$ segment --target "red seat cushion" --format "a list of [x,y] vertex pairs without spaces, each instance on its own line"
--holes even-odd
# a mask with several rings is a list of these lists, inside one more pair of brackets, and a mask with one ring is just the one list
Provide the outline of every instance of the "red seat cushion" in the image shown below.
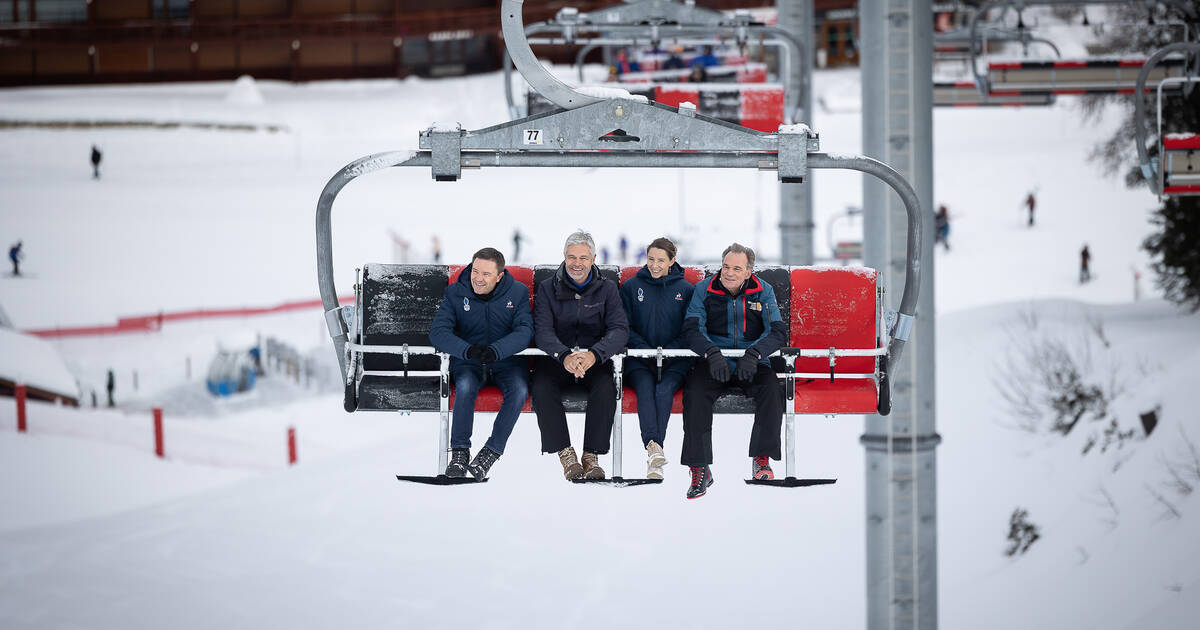
[[838,379],[831,383],[828,378],[808,380],[798,378],[796,387],[795,412],[801,414],[844,414],[873,413],[877,410],[878,393],[875,381],[868,378]]
[[[503,401],[503,397],[499,389],[494,386],[488,385],[483,387],[477,397],[475,408],[476,412],[498,412]],[[531,400],[527,397],[523,405],[522,412],[531,412]],[[455,391],[452,386],[450,398],[450,409],[454,409],[455,395]]]

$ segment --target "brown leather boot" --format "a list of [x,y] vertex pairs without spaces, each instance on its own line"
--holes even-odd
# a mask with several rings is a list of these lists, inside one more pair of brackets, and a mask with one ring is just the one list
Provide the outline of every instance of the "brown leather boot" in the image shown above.
[[582,458],[583,470],[583,477],[586,479],[605,479],[605,472],[602,467],[598,464],[598,454],[585,451]]
[[580,464],[575,451],[572,447],[568,447],[559,451],[558,454],[565,478],[569,480],[577,479],[582,477],[584,473],[584,469]]

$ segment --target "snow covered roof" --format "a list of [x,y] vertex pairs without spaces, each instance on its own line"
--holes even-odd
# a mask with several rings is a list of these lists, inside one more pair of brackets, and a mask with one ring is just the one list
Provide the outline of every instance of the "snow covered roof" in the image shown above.
[[58,352],[52,344],[35,336],[23,334],[8,328],[0,328],[0,380],[6,380],[18,384],[24,384],[49,392],[77,399],[79,395],[76,380],[67,368]]

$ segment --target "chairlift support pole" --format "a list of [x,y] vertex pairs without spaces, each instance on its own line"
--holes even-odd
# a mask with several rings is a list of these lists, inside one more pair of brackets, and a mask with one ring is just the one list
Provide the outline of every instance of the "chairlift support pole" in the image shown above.
[[[915,345],[903,358],[887,357],[892,396],[890,416],[867,415],[861,442],[865,451],[866,569],[867,630],[932,630],[938,627],[936,447],[940,440],[936,428],[935,329],[932,267],[921,273],[920,315],[913,333]],[[899,2],[860,3],[861,51],[864,153],[893,165],[913,183],[922,207],[932,216],[933,179],[932,112],[932,25],[930,0],[911,0]],[[894,197],[875,182],[863,178],[864,264],[879,270],[885,290],[895,288],[905,261],[900,255],[900,238],[904,233],[903,214]],[[932,226],[928,226],[920,243],[920,259],[932,262]]]

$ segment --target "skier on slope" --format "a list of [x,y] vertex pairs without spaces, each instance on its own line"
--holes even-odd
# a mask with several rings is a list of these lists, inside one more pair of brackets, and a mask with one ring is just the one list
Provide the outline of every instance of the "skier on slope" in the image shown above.
[[22,249],[23,242],[19,241],[9,249],[8,256],[13,266],[13,276],[20,276],[19,263],[23,256],[21,249]]

